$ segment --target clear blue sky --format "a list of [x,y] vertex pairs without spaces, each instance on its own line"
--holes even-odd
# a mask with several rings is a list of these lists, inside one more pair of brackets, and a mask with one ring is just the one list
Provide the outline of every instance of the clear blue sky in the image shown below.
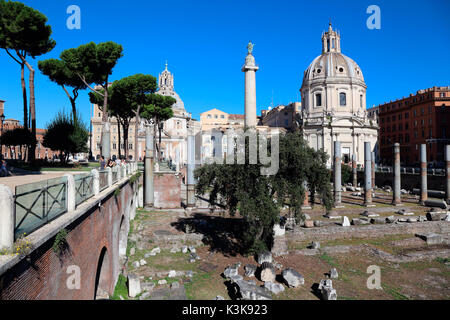
[[[32,61],[36,71],[36,91],[37,125],[42,129],[58,109],[70,110],[70,103],[62,89],[42,75],[37,68],[37,60],[58,57],[63,50],[89,42],[116,41],[124,46],[124,57],[120,59],[112,75],[112,81],[138,72],[156,76],[163,70],[166,58],[175,77],[175,89],[184,101],[187,110],[198,120],[200,113],[214,107],[230,113],[244,113],[244,76],[241,70],[246,54],[246,45],[250,39],[255,45],[253,53],[260,68],[256,75],[258,114],[273,101],[275,105],[299,100],[303,72],[315,57],[321,53],[321,33],[328,28],[329,18],[341,34],[341,51],[356,61],[362,69],[368,88],[366,105],[371,106],[408,95],[424,88],[450,85],[450,0],[417,1],[333,0],[310,1],[220,0],[199,1],[195,0],[131,0],[127,1],[109,0],[26,0],[26,4],[42,12],[48,17],[57,45],[53,51]],[[4,52],[0,52],[0,99],[6,100],[6,117],[23,120],[19,65]],[[75,4],[81,8],[81,30],[70,30],[66,28],[67,6]],[[381,10],[381,30],[369,30],[366,26],[367,6],[377,4]],[[90,116],[90,105],[86,91],[79,96],[77,103],[84,120],[88,123]]]

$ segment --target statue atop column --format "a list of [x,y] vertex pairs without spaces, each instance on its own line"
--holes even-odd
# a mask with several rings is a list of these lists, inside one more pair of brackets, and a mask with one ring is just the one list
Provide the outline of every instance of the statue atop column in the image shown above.
[[255,44],[250,43],[252,42],[250,40],[247,46],[248,52],[248,54],[252,54],[253,49],[254,45]]

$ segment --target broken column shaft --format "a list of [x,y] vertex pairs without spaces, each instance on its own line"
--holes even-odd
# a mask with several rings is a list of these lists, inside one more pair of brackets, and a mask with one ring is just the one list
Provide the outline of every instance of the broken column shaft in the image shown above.
[[445,147],[445,151],[446,169],[446,200],[447,204],[450,204],[450,145],[446,145]]
[[357,169],[356,156],[354,153],[352,156],[352,166],[353,182],[353,187],[357,188]]
[[401,205],[401,182],[400,161],[400,144],[395,142],[394,147],[394,177],[393,198],[393,205]]
[[371,206],[372,204],[372,196],[371,175],[371,146],[370,142],[365,142],[364,145],[364,174],[365,178],[364,183],[364,205],[367,206]]
[[334,145],[334,203],[335,207],[341,206],[341,191],[342,187],[341,178],[341,149],[340,142],[335,140]]
[[427,161],[426,150],[426,146],[425,144],[421,144],[420,149],[421,170],[421,183],[420,200],[420,204],[424,205],[424,202],[428,199],[427,182]]

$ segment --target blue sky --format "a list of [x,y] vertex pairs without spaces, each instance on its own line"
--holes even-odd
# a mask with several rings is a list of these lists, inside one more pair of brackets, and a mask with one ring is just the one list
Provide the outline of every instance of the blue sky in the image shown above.
[[[22,2],[42,12],[48,17],[57,45],[53,51],[32,61],[36,71],[36,102],[38,127],[43,128],[58,109],[70,110],[70,103],[62,89],[40,73],[37,67],[37,60],[58,57],[63,50],[89,42],[114,41],[123,45],[124,54],[113,71],[112,81],[138,72],[156,76],[162,71],[166,60],[175,77],[175,89],[184,101],[187,110],[198,120],[200,113],[215,107],[230,113],[244,113],[244,75],[241,70],[246,54],[246,45],[250,39],[255,45],[253,53],[260,68],[256,75],[258,113],[269,106],[300,100],[300,92],[303,72],[321,51],[321,33],[328,28],[329,19],[341,33],[341,48],[343,53],[356,61],[362,69],[367,86],[367,105],[371,106],[406,96],[424,88],[450,85],[450,18],[450,0],[417,1],[333,0],[312,1],[218,0],[201,1],[193,0],[131,0],[127,1],[109,0],[28,0]],[[0,99],[6,100],[6,117],[23,120],[19,65],[2,51],[0,55]],[[66,26],[67,6],[77,4],[81,10],[81,30],[69,30]],[[366,27],[367,7],[374,4],[381,8],[381,30],[370,30]],[[76,101],[83,118],[88,123],[90,116],[90,103],[85,90]]]

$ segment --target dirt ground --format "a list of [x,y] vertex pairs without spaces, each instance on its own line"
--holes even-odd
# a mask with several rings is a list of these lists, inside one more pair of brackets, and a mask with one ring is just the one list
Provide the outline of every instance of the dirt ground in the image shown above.
[[[314,256],[296,253],[298,249],[306,249],[307,243],[300,244],[287,255],[273,258],[283,267],[276,272],[279,276],[284,268],[293,268],[303,275],[306,283],[297,288],[289,288],[285,287],[285,291],[277,295],[273,295],[273,299],[294,300],[315,300],[320,299],[315,290],[321,279],[325,279],[331,268],[336,268],[339,275],[337,279],[333,279],[333,287],[337,290],[338,299],[345,300],[414,299],[412,300],[450,299],[450,245],[430,245],[413,235],[395,235],[380,238],[327,241],[321,242],[321,248]],[[238,220],[210,214],[196,214],[192,217],[188,217],[182,212],[153,212],[139,211],[131,227],[127,252],[128,258],[126,272],[132,272],[141,277],[141,282],[152,282],[156,285],[153,290],[169,287],[171,283],[178,282],[184,287],[187,299],[204,300],[213,300],[218,294],[229,300],[227,280],[220,275],[226,267],[241,262],[239,274],[244,276],[244,265],[249,264],[257,265],[254,257],[242,255],[240,246],[233,238],[233,234],[239,231]],[[375,253],[378,249],[395,257],[409,253],[419,252],[432,253],[444,252],[441,256],[435,254],[432,258],[426,255],[419,261],[392,262]],[[367,271],[369,266],[379,266],[381,273],[381,289],[368,289],[367,282],[372,273]],[[200,259],[193,262],[189,261],[190,253],[170,252],[174,248],[179,248],[193,244]],[[193,225],[195,233],[204,235],[202,242],[189,240],[184,231],[186,224]],[[399,209],[386,205],[368,209],[384,215],[392,215],[394,210]],[[346,216],[357,215],[366,209],[356,205],[342,209]],[[411,203],[404,207],[410,209],[416,214],[424,214],[424,208]],[[323,213],[320,207],[306,212],[314,219],[320,218]],[[161,248],[161,253],[145,258],[145,254],[157,247]],[[180,275],[170,278],[166,274],[171,270],[181,271]],[[133,263],[142,259],[146,261],[146,265],[137,267]],[[343,253],[332,249],[344,246],[348,249]],[[161,286],[157,284],[160,279],[165,279],[168,283]],[[193,271],[194,277],[185,276],[186,271]],[[169,238],[162,239],[158,234],[168,234]],[[259,279],[252,277],[257,284],[264,285]],[[135,253],[130,255],[132,247]]]

